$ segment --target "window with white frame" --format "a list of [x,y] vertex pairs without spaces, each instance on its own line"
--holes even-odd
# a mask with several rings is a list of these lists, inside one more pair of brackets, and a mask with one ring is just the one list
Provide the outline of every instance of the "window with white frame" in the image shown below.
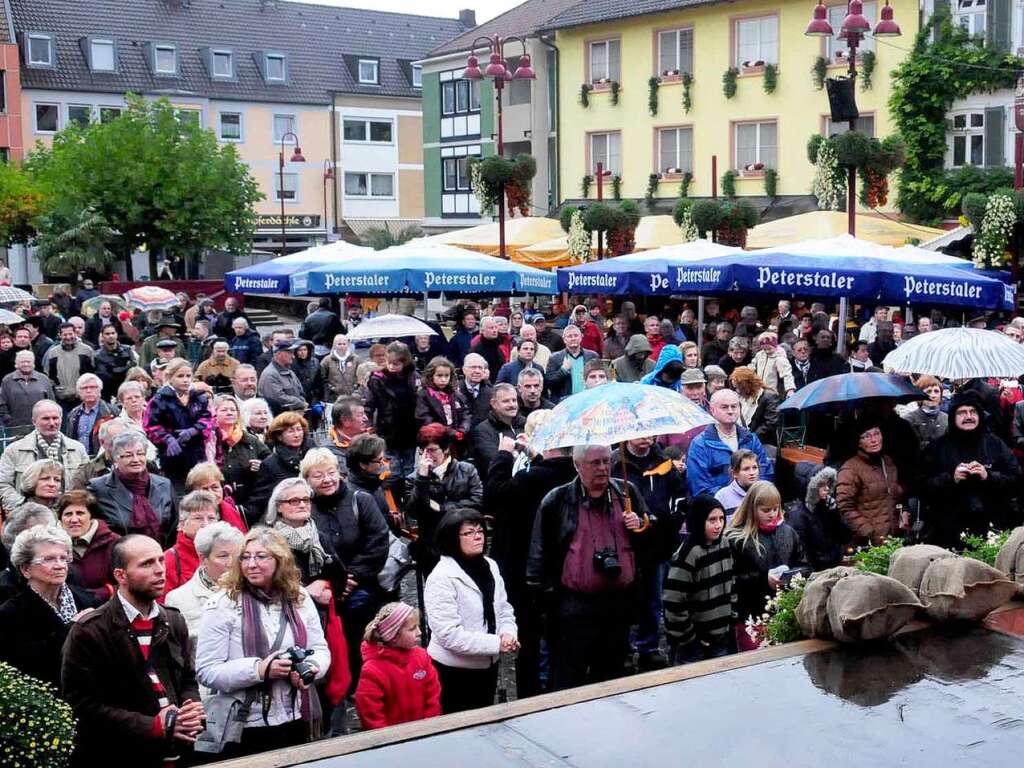
[[35,133],[56,133],[59,129],[60,109],[58,104],[52,103],[34,103],[35,123]]
[[621,175],[621,134],[617,132],[609,132],[607,133],[591,133],[589,139],[590,161],[589,174],[594,175],[597,171],[597,163],[602,163],[603,171],[609,171],[614,175]]
[[765,121],[763,122],[737,123],[735,127],[735,167],[739,171],[761,164],[766,168],[776,168],[777,156],[777,125],[775,121]]
[[346,172],[344,176],[344,193],[346,197],[355,198],[361,197],[366,198],[394,198],[394,174],[363,172]]
[[658,52],[659,74],[663,75],[674,72],[683,73],[693,73],[693,29],[679,29],[662,31],[658,33]]
[[88,126],[92,119],[92,107],[87,105],[69,105],[67,108],[67,124],[76,124],[82,127]]
[[276,202],[293,202],[297,201],[298,193],[298,174],[286,172],[284,173],[277,173],[273,175],[274,198]]
[[115,45],[113,40],[105,39],[92,39],[89,44],[90,46],[90,66],[92,71],[97,72],[113,72],[116,68]]
[[659,163],[658,168],[659,172],[672,172],[676,173],[692,172],[693,140],[693,132],[691,127],[659,128]]
[[234,73],[233,64],[233,55],[232,51],[226,50],[213,50],[211,53],[211,58],[212,76],[219,78],[232,78]]
[[778,63],[778,17],[773,15],[755,18],[742,19],[735,21],[735,39],[736,43],[735,64],[739,68],[755,66],[759,63]]
[[371,84],[375,85],[379,83],[379,62],[375,59],[358,59],[358,79],[360,84]]
[[268,82],[284,82],[286,79],[286,65],[285,56],[280,54],[267,54],[265,58],[265,77]]
[[955,21],[971,35],[984,38],[986,31],[986,0],[957,0],[956,4]]
[[984,141],[985,115],[983,111],[954,114],[952,118],[952,166],[957,167],[967,165],[984,166]]
[[99,109],[99,123],[108,123],[116,119],[122,114],[122,107],[106,106],[101,106]]
[[181,124],[186,125],[192,125],[200,128],[202,123],[200,110],[190,109],[178,108],[174,110],[176,117]]
[[343,138],[346,143],[372,143],[391,144],[393,139],[393,125],[391,121],[354,118],[346,118],[343,122]]
[[479,96],[479,81],[459,80],[443,81],[441,90],[442,106],[442,115],[449,115],[462,114],[479,111],[480,107]]
[[411,69],[412,83],[413,87],[418,88],[422,88],[422,65],[412,65]]
[[237,112],[219,112],[219,124],[218,135],[221,140],[230,141],[242,141],[242,114]]
[[621,42],[617,39],[597,41],[590,42],[588,47],[589,53],[589,74],[591,83],[603,80],[619,81],[621,76]]
[[154,46],[154,72],[161,74],[168,74],[172,75],[177,74],[177,52],[175,46],[168,44],[158,44]]
[[36,34],[27,34],[27,64],[30,66],[41,66],[52,67],[54,63],[53,38],[48,35]]
[[295,115],[289,114],[274,114],[273,119],[273,140],[276,144],[284,139],[285,143],[295,143],[295,135],[284,137],[289,133],[295,134],[296,120]]
[[[875,120],[873,115],[862,115],[855,121],[855,130],[870,137],[874,137],[875,133]],[[830,117],[826,117],[824,136],[833,136],[845,133],[849,131],[849,122],[845,121],[833,122]]]
[[468,168],[469,157],[463,156],[461,157],[448,157],[443,159],[443,186],[445,191],[465,191],[471,189]]
[[[843,62],[848,61],[849,51],[846,39],[840,39],[842,24],[848,13],[848,6],[845,4],[828,7],[828,19],[833,31],[833,36],[827,39],[827,56],[831,62],[839,61]],[[863,15],[873,27],[877,20],[877,12],[878,6],[876,0],[867,0],[863,5]],[[863,36],[858,45],[859,53],[875,50],[875,39],[871,34]]]

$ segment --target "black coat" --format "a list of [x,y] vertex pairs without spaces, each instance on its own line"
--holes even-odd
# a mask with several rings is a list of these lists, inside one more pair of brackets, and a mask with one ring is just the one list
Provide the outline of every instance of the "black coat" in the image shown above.
[[417,423],[415,419],[416,393],[420,386],[419,375],[411,365],[409,370],[400,375],[393,375],[383,371],[377,371],[371,376],[367,385],[367,394],[364,402],[367,417],[374,426],[377,434],[386,441],[389,451],[398,451],[414,448],[416,444]]
[[778,407],[780,403],[779,396],[767,390],[761,390],[754,413],[748,423],[742,424],[757,436],[763,445],[777,445],[777,432],[779,425],[779,414]]
[[[75,764],[83,766],[115,765],[142,768],[160,768],[172,748],[185,755],[191,751],[187,746],[169,746],[168,740],[152,738],[152,723],[160,707],[145,663],[119,598],[115,597],[74,624],[64,645],[61,673],[64,698],[70,703],[78,720]],[[149,665],[162,683],[166,697],[172,705],[180,706],[188,699],[200,701],[186,622],[177,610],[159,605],[150,645]]]
[[264,471],[262,464],[259,471],[252,472],[249,465],[252,460],[266,460],[272,452],[264,443],[250,433],[244,431],[242,438],[232,447],[220,439],[220,466],[224,479],[224,483],[231,486],[231,495],[237,504],[248,507],[250,496]]
[[[626,478],[640,493],[646,503],[651,527],[643,539],[644,546],[637,551],[646,563],[665,561],[675,552],[681,542],[680,531],[685,518],[687,488],[683,475],[676,470],[670,459],[664,456],[658,446],[652,446],[646,457],[639,457],[626,450]],[[612,476],[621,479],[623,475],[621,447],[612,453]]]
[[464,380],[459,385],[458,392],[469,407],[471,427],[487,419],[490,413],[490,404],[492,385],[486,380],[479,385],[479,393],[475,398]]
[[759,533],[758,540],[761,546],[760,552],[751,538],[744,544],[739,537],[730,536],[728,542],[733,553],[735,582],[737,593],[737,617],[742,622],[749,616],[759,617],[765,610],[765,602],[773,593],[768,584],[768,571],[783,564],[791,569],[806,566],[807,562],[798,534],[791,526],[784,522],[772,533]]
[[376,576],[383,568],[387,558],[389,542],[388,530],[371,495],[343,483],[338,493],[330,497],[318,496],[314,498],[313,515],[319,534],[328,552],[336,554],[347,570],[359,583],[360,587],[372,590],[376,588]]
[[849,372],[848,366],[841,356],[829,350],[823,350],[815,348],[811,350],[809,372],[807,378],[808,383],[833,375]]
[[451,411],[451,419],[446,418],[444,406],[424,385],[418,392],[416,398],[415,418],[418,428],[433,423],[441,424],[464,434],[468,433],[472,425],[472,411],[464,398],[458,390],[451,397],[450,407]]
[[[63,623],[54,610],[33,590],[26,586],[0,607],[0,634],[3,638],[0,648],[0,661],[8,662],[26,674],[49,683],[60,689],[61,650],[72,625]],[[101,603],[89,591],[70,586],[76,607],[80,610],[97,606]]]
[[246,518],[250,526],[262,523],[271,494],[281,480],[299,476],[299,465],[308,445],[296,451],[283,445],[277,444],[262,462],[258,478],[249,496],[249,503],[246,507]]
[[299,337],[303,339],[311,341],[318,346],[330,348],[333,344],[333,340],[336,335],[344,332],[344,327],[337,314],[325,308],[319,308],[307,317],[300,328]]
[[497,454],[500,436],[508,436],[514,439],[522,432],[525,426],[525,418],[519,415],[514,419],[511,426],[500,420],[492,413],[489,417],[472,428],[469,435],[469,448],[470,454],[479,474],[484,480],[491,463]]
[[571,482],[577,473],[570,456],[545,459],[537,456],[528,468],[512,475],[515,454],[500,451],[490,465],[484,490],[484,507],[493,517],[493,535],[490,554],[497,563],[504,578],[509,600],[518,613],[526,597],[526,568],[534,524],[541,501],[554,488]]
[[[424,478],[416,472],[406,478],[406,485],[410,489],[405,504],[405,511],[415,517],[418,527],[418,538],[412,552],[423,574],[429,572],[436,564],[439,556],[435,543],[435,531],[440,520],[448,510],[459,508],[483,511],[483,485],[476,469],[472,464],[452,458],[444,475],[440,478],[432,471]],[[432,509],[431,501],[436,503],[438,510]]]
[[96,375],[100,378],[103,384],[102,395],[104,399],[109,400],[116,396],[118,387],[125,381],[128,370],[136,365],[135,359],[129,346],[120,343],[114,351],[110,351],[101,345],[95,354],[93,363]]
[[476,344],[472,347],[471,351],[482,356],[487,361],[489,369],[489,380],[492,384],[495,383],[497,376],[502,366],[508,362],[501,344],[501,337],[490,339],[485,338],[481,335],[478,339]]

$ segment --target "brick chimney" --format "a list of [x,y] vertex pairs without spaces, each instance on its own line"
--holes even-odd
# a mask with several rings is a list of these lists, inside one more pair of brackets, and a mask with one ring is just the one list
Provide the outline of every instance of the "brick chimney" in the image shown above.
[[475,10],[471,9],[463,9],[459,11],[458,18],[461,24],[467,29],[471,29],[477,26]]

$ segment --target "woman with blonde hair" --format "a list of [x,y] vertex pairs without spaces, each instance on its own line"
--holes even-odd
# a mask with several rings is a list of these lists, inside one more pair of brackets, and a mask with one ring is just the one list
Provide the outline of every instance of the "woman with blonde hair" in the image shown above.
[[19,489],[23,496],[25,501],[32,501],[43,505],[54,510],[63,491],[64,477],[63,466],[55,460],[49,459],[40,459],[29,465],[20,479]]
[[243,533],[248,532],[249,526],[245,517],[245,510],[237,505],[224,484],[224,476],[219,467],[213,462],[202,462],[191,469],[186,478],[186,486],[188,491],[205,491],[212,494],[216,498],[220,513],[220,519],[228,523]]
[[[264,526],[252,529],[242,541],[241,553],[221,579],[222,590],[211,598],[200,626],[196,656],[196,677],[206,687],[251,701],[240,743],[229,744],[222,754],[225,759],[300,744],[320,735],[322,716],[318,697],[310,686],[327,673],[331,659],[314,603],[300,583],[300,573],[286,540],[277,532]],[[295,647],[310,653],[297,664],[285,650]]]
[[231,488],[231,494],[237,503],[245,506],[258,479],[262,461],[270,455],[270,449],[256,436],[246,431],[242,423],[240,403],[233,394],[221,394],[214,397],[213,408],[215,421],[216,455],[215,462],[223,470],[224,480]]
[[699,347],[695,342],[689,341],[685,341],[678,345],[679,350],[683,358],[684,365],[686,369],[695,368],[700,368],[701,363],[700,358],[700,351]]
[[737,597],[737,617],[736,636],[738,650],[754,650],[757,646],[745,631],[745,623],[748,617],[758,617],[765,611],[765,603],[782,584],[779,570],[788,571],[806,566],[806,559],[798,535],[794,529],[784,522],[780,495],[775,485],[768,481],[758,481],[751,485],[725,533],[726,540],[732,550]]
[[766,388],[763,381],[750,367],[737,367],[729,377],[732,388],[738,393],[740,404],[740,425],[754,433],[764,446],[775,446],[777,442],[777,434],[779,426],[779,414],[778,409],[780,401],[778,395]]

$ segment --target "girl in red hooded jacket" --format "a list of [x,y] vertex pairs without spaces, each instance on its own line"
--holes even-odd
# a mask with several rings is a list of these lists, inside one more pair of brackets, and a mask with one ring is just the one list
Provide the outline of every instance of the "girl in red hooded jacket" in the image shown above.
[[355,705],[364,729],[370,730],[441,715],[439,678],[428,654],[420,645],[419,611],[404,603],[394,602],[383,606],[366,629],[362,646],[363,666],[355,694]]

